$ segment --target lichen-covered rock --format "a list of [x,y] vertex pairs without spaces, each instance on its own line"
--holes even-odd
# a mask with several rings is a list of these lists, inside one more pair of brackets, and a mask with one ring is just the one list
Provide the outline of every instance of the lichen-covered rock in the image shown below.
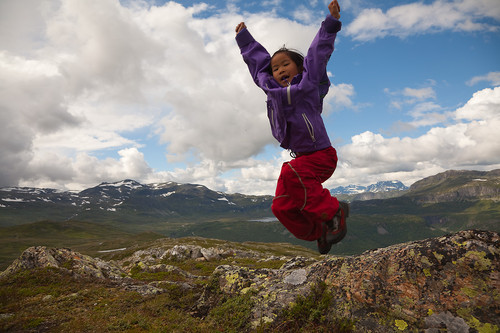
[[152,295],[156,295],[160,294],[164,292],[164,288],[159,288],[151,284],[132,284],[124,283],[123,285],[123,289],[131,291],[134,291],[144,296]]
[[114,280],[121,279],[125,275],[122,269],[114,263],[95,258],[75,252],[69,249],[60,249],[50,248],[43,246],[35,246],[25,250],[20,257],[13,262],[4,272],[0,273],[0,277],[7,275],[12,274],[21,270],[45,267],[51,267],[69,270],[77,277],[90,277],[104,279],[104,278]]
[[412,328],[425,328],[424,320],[429,314],[450,312],[455,316],[462,318],[472,326],[487,322],[499,326],[500,284],[500,239],[498,234],[493,232],[463,231],[453,235],[398,245],[366,252],[360,256],[328,259],[318,264],[312,269],[318,277],[323,277],[325,282],[338,294],[339,314],[345,316],[354,316],[368,326],[376,326],[385,321],[386,325],[391,323],[391,319],[403,320]]
[[219,247],[211,247],[207,248],[196,245],[191,245],[179,244],[172,247],[156,246],[146,249],[136,251],[130,256],[124,259],[120,262],[124,269],[129,270],[135,266],[141,266],[144,270],[148,270],[148,266],[157,266],[162,260],[169,259],[173,259],[177,261],[181,261],[193,259],[207,261],[215,261],[230,257],[249,258],[261,258],[262,254],[251,251],[246,251],[235,249]]
[[178,260],[195,259],[201,259],[211,261],[219,260],[230,257],[251,258],[261,257],[261,254],[253,251],[245,251],[237,249],[218,247],[211,247],[207,248],[199,246],[191,245],[176,245],[168,250],[165,254]]
[[19,258],[14,261],[4,272],[0,273],[0,278],[17,272],[23,270],[39,268],[50,267],[66,270],[72,273],[75,278],[93,278],[108,282],[112,282],[126,290],[130,290],[135,291],[143,295],[155,295],[163,292],[163,289],[157,287],[151,284],[138,283],[127,277],[125,271],[113,262],[108,262],[98,258],[94,258],[68,249],[60,249],[50,248],[43,246],[37,246],[26,249]]
[[[362,332],[396,332],[406,330],[430,330],[447,327],[448,331],[472,329],[495,332],[500,325],[500,236],[494,232],[483,232],[470,230],[443,237],[413,242],[365,252],[360,256],[340,257],[329,257],[308,266],[299,268],[285,264],[281,269],[251,269],[232,266],[221,266],[213,273],[219,283],[220,292],[229,295],[236,295],[253,291],[253,298],[256,304],[253,313],[254,322],[272,321],[280,311],[300,295],[307,295],[312,285],[320,281],[324,282],[335,296],[332,315],[341,318],[350,318],[356,322],[356,329]],[[205,304],[210,295],[205,293],[199,304]]]

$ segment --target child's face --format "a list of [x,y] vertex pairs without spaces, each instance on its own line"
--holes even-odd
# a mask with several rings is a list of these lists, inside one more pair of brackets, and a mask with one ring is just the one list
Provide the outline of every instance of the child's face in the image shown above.
[[271,60],[271,67],[273,76],[278,83],[284,87],[288,86],[294,76],[300,73],[299,72],[298,68],[295,62],[284,52],[276,53]]

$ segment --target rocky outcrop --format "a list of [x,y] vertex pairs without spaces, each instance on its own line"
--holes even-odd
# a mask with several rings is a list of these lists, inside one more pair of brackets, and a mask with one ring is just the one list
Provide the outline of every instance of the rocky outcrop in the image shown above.
[[89,256],[81,254],[65,248],[60,249],[48,248],[44,246],[36,246],[29,248],[23,252],[21,256],[12,263],[4,272],[0,273],[0,277],[23,270],[44,267],[51,267],[69,270],[77,277],[87,277],[103,279],[119,280],[126,275],[124,271],[114,263],[104,261],[98,258],[93,258]]
[[[75,277],[90,277],[114,283],[128,290],[134,290],[144,295],[160,293],[165,283],[177,283],[188,289],[203,279],[207,285],[195,308],[195,315],[202,316],[209,314],[211,309],[223,298],[249,296],[253,302],[250,319],[254,327],[279,320],[282,311],[294,304],[298,298],[310,295],[315,286],[322,284],[332,296],[328,315],[337,318],[348,318],[358,332],[389,332],[412,331],[441,332],[445,329],[449,332],[497,332],[500,326],[500,236],[494,232],[469,230],[442,237],[407,243],[369,251],[360,255],[346,257],[324,256],[316,259],[309,257],[270,257],[262,252],[251,250],[238,250],[230,245],[218,247],[206,247],[180,244],[166,248],[160,245],[136,252],[118,261],[109,262],[83,255],[67,249],[53,249],[42,247],[33,247],[26,250],[0,277],[15,273],[20,270],[41,267],[54,267],[71,271]],[[177,267],[173,263],[188,260],[220,263],[210,276],[200,277]],[[174,272],[177,277],[182,276],[182,281],[154,281],[149,283],[133,280],[131,272],[138,269],[144,272]],[[257,265],[246,266],[231,264],[231,259],[244,258],[255,262],[272,261],[283,263],[281,267],[272,269]]]
[[135,265],[156,265],[160,261],[164,259],[174,259],[178,261],[193,259],[200,261],[215,261],[230,257],[249,258],[259,258],[263,255],[253,251],[245,251],[227,247],[205,247],[193,245],[182,245],[182,244],[171,247],[162,246],[161,243],[159,245],[151,248],[136,251],[130,256],[121,261],[122,265],[129,268]]
[[[328,257],[309,266],[286,266],[277,270],[249,269],[231,266],[220,266],[215,272],[222,292],[231,295],[253,292],[255,303],[253,314],[254,324],[273,321],[278,313],[300,295],[307,295],[313,285],[322,282],[326,283],[328,290],[334,294],[333,315],[339,318],[349,318],[355,322],[356,330],[363,332],[385,332],[424,329],[428,332],[438,332],[442,328],[447,328],[449,332],[468,332],[472,329],[495,332],[500,325],[500,239],[498,234],[493,232],[465,231],[453,235],[398,245],[366,252],[362,255],[349,257]],[[210,299],[210,295],[204,295],[202,301]]]
[[70,271],[75,278],[87,278],[100,280],[113,283],[122,287],[123,289],[136,291],[143,295],[159,294],[163,291],[152,284],[138,283],[127,276],[127,272],[115,263],[102,260],[98,258],[94,258],[68,249],[56,249],[43,246],[35,246],[25,250],[22,255],[11,264],[4,272],[0,273],[0,278],[12,274],[16,273],[22,270],[38,268],[49,267]]

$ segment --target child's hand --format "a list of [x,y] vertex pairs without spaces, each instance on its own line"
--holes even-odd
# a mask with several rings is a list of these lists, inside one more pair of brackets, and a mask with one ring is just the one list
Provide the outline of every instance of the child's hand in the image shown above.
[[340,7],[337,0],[333,0],[328,6],[328,8],[330,12],[331,15],[337,19],[341,18],[340,17]]
[[236,34],[237,34],[242,30],[245,28],[246,28],[246,26],[244,22],[242,22],[237,25],[235,30]]

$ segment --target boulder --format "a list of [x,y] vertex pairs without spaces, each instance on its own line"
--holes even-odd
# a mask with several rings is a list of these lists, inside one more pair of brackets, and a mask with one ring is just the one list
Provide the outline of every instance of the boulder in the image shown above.
[[[313,285],[325,282],[328,292],[333,293],[332,316],[351,319],[359,332],[398,332],[408,328],[433,332],[444,327],[453,332],[473,330],[494,332],[500,325],[500,236],[494,232],[469,230],[442,237],[407,243],[369,251],[357,256],[341,257],[328,256],[308,266],[298,268],[288,263],[279,269],[252,269],[233,266],[219,266],[214,273],[219,285],[219,291],[231,297],[251,292],[255,304],[252,315],[254,324],[273,321],[282,310],[290,305],[299,296],[307,297]],[[201,308],[210,303],[210,292],[205,292],[200,301]]]

